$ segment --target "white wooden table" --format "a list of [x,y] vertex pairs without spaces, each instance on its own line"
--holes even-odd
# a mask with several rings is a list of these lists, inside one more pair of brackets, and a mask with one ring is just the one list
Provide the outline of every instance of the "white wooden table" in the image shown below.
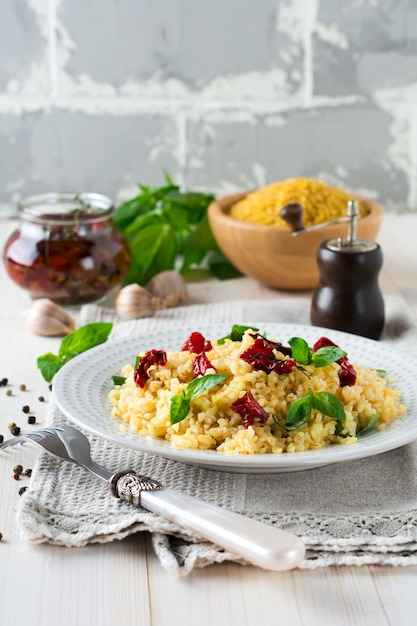
[[[13,480],[13,466],[20,462],[25,468],[33,466],[37,452],[31,447],[18,448],[15,455],[0,456],[0,532],[4,535],[0,545],[0,626],[72,626],[84,624],[91,626],[269,626],[281,624],[296,626],[414,626],[417,622],[417,568],[347,567],[277,573],[231,564],[222,564],[195,571],[185,579],[176,579],[164,572],[154,554],[147,534],[138,534],[120,542],[69,549],[44,544],[39,546],[27,545],[20,540],[16,525],[16,508],[19,501],[18,489],[29,484],[29,479]],[[45,420],[49,402],[39,402],[39,396],[49,397],[49,391],[36,366],[36,357],[49,351],[56,352],[60,339],[36,337],[25,328],[24,313],[30,303],[29,296],[11,282],[0,266],[0,379],[8,377],[11,387],[0,387],[0,433],[8,437],[8,423],[25,424],[27,416],[21,410],[23,405],[29,405],[41,426]],[[401,294],[417,316],[417,215],[386,215],[379,238],[385,260],[380,282],[383,292]],[[251,280],[242,278],[224,283],[215,281],[190,285],[191,303],[248,298],[258,299],[288,297],[289,294],[264,288]],[[9,221],[0,221],[0,247],[15,225]],[[26,384],[27,391],[19,391],[20,384]],[[13,390],[13,396],[5,395],[8,388]]]

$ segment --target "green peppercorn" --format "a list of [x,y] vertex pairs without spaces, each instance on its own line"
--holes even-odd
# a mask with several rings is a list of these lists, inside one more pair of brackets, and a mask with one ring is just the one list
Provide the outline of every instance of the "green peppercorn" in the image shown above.
[[20,392],[21,391],[25,391],[26,390],[26,386],[25,384],[21,384],[19,387]]
[[17,424],[13,422],[9,424],[8,427],[8,428],[11,432],[12,430],[16,425]]
[[13,392],[12,391],[11,389],[7,389],[6,394],[7,396],[11,396]]
[[19,475],[21,475],[23,471],[23,467],[20,463],[13,468],[13,473]]

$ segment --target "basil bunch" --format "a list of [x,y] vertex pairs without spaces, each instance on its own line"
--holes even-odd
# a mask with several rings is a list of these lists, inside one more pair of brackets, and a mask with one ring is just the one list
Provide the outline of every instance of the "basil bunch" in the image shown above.
[[137,196],[119,206],[113,216],[113,221],[117,228],[125,235],[130,247],[132,258],[130,270],[125,280],[126,284],[136,282],[145,286],[153,276],[162,271],[169,270],[177,270],[187,276],[203,270],[212,274],[218,278],[224,279],[240,275],[234,266],[221,253],[213,236],[207,217],[207,210],[210,203],[215,199],[213,195],[194,191],[181,191],[179,186],[175,185],[170,175],[165,172],[166,185],[159,187],[152,187],[139,184],[139,192]]

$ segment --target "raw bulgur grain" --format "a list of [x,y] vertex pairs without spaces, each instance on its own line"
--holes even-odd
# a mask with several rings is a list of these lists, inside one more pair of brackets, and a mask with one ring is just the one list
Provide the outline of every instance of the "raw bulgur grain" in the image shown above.
[[[231,207],[230,214],[235,219],[260,225],[268,225],[288,228],[287,224],[279,215],[280,210],[286,205],[292,203],[300,203],[303,208],[303,222],[306,227],[320,223],[346,215],[347,202],[353,197],[337,187],[330,186],[318,180],[305,178],[293,178],[281,182],[277,182],[250,193],[243,199]],[[359,202],[359,208],[362,215],[366,214],[364,207]]]

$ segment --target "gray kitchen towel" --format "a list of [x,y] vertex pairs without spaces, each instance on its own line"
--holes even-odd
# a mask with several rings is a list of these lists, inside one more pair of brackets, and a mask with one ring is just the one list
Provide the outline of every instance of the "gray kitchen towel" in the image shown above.
[[[203,469],[135,451],[86,433],[92,445],[92,456],[99,463],[113,469],[132,467],[139,473],[152,476],[167,486],[295,533],[305,541],[307,552],[301,567],[308,569],[332,565],[384,564],[395,565],[417,564],[417,442],[379,455],[307,471],[275,474],[242,474]],[[201,541],[182,529],[156,515],[112,498],[105,485],[92,478],[82,469],[41,453],[33,472],[30,487],[19,502],[18,522],[22,539],[37,543],[46,542],[66,546],[82,546],[88,543],[112,541],[140,531],[150,531],[155,549],[161,563],[170,571],[184,576],[194,568],[228,560],[243,562],[235,556],[206,541]],[[110,320],[115,322],[111,338],[168,328],[173,324],[192,323],[197,328],[207,322],[297,322],[308,325],[309,299],[298,297],[270,300],[225,302],[185,306],[158,312],[151,318],[122,322],[115,317],[114,310],[92,305],[82,308],[79,325],[94,321]],[[415,319],[400,297],[386,297],[386,323],[382,341],[406,353],[417,354],[417,327]],[[48,423],[67,421],[55,405],[51,403]]]

